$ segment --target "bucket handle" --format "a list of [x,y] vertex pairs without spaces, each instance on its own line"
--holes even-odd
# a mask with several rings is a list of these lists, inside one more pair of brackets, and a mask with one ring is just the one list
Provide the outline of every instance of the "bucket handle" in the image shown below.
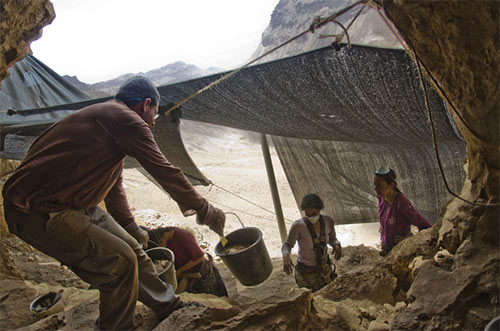
[[242,227],[246,227],[245,226],[238,215],[236,213],[232,212],[225,212],[224,214],[231,214],[235,216],[236,216],[236,217],[239,221],[242,226]]

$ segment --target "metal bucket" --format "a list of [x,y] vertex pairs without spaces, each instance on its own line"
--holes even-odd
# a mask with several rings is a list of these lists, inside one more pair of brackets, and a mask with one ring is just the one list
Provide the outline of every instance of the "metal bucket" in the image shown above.
[[29,307],[30,311],[34,314],[41,317],[45,317],[54,314],[58,313],[64,310],[65,306],[61,299],[63,290],[58,291],[60,292],[50,292],[39,296],[34,299],[31,303]]
[[175,256],[173,252],[169,249],[165,247],[156,247],[145,250],[146,254],[150,257],[153,262],[158,261],[168,261],[169,265],[164,269],[158,273],[159,277],[165,282],[172,285],[175,293],[177,286],[177,282],[175,266]]
[[[227,243],[224,247],[220,241],[215,248],[215,254],[219,256],[240,283],[246,286],[258,285],[267,279],[271,273],[273,268],[270,257],[263,239],[262,233],[258,228],[252,227],[246,227],[242,224],[244,228],[233,231],[226,236]],[[232,247],[237,245],[249,245],[248,247],[234,252],[227,252]]]

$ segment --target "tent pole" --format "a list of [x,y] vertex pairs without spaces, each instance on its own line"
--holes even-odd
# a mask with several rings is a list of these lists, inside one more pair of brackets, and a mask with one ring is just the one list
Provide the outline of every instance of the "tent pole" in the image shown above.
[[267,138],[265,133],[261,133],[261,145],[265,163],[266,169],[267,174],[272,196],[273,202],[274,207],[277,219],[282,243],[286,240],[287,236],[287,232],[280,200],[271,158],[269,150]]

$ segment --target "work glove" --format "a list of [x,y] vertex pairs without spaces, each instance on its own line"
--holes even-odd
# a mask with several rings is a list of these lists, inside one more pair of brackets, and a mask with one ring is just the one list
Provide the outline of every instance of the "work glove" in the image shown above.
[[137,229],[130,231],[129,234],[135,238],[141,245],[143,249],[146,249],[148,246],[149,237],[148,232],[140,228],[137,228]]
[[224,212],[220,208],[215,207],[206,200],[203,205],[197,212],[196,220],[197,224],[207,225],[210,229],[222,237],[224,236],[225,216]]
[[287,275],[291,275],[293,271],[293,264],[292,262],[289,254],[283,256],[283,269],[284,271]]
[[339,260],[342,256],[342,250],[341,245],[337,244],[333,247],[332,256],[335,260]]

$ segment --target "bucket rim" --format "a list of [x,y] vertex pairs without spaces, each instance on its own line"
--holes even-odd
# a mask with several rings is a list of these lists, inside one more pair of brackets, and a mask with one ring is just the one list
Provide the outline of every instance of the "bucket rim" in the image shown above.
[[253,247],[259,243],[259,241],[263,240],[263,234],[261,230],[259,228],[255,227],[243,227],[245,228],[236,229],[224,237],[226,237],[236,232],[246,230],[256,230],[259,236],[255,242],[253,244],[246,248],[237,252],[233,253],[227,253],[225,254],[221,252],[218,252],[218,247],[223,247],[220,240],[219,242],[218,242],[214,249],[215,254],[219,257],[225,257],[237,255],[248,250]]
[[[150,248],[145,250],[145,253],[153,260],[151,257],[149,253],[151,252],[160,251],[166,252],[167,255],[168,253],[169,258],[165,258],[165,260],[168,260],[174,263],[175,263],[175,255],[172,250],[166,247],[159,246],[157,247]],[[157,258],[156,260],[158,260]]]
[[[61,298],[62,300],[62,292],[50,292],[42,294],[41,294],[31,301],[29,308],[30,312],[34,314],[42,314],[48,311],[54,307],[60,302],[62,303]],[[35,305],[36,305],[43,299],[44,301],[47,297],[52,299],[52,303],[47,307],[39,311],[35,311]]]

